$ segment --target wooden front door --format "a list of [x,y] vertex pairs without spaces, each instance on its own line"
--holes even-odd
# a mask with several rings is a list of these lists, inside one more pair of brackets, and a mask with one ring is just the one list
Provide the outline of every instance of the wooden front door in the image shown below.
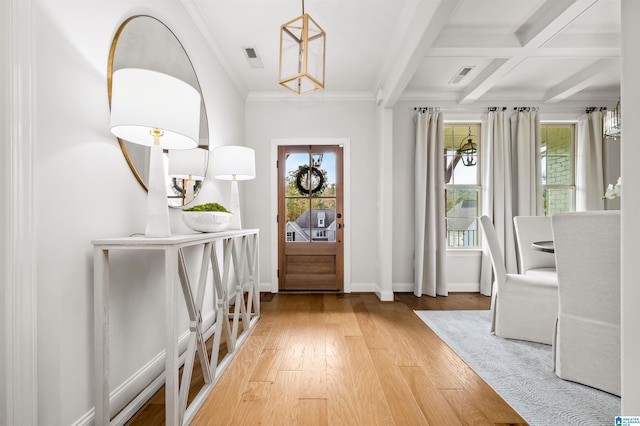
[[279,291],[343,291],[343,270],[344,266],[343,253],[343,190],[342,186],[343,158],[341,146],[308,145],[304,146],[279,146],[278,151],[278,269]]

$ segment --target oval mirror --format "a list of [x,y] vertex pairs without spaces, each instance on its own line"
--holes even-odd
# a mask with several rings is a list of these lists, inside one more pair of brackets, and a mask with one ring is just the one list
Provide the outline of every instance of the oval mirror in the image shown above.
[[[121,68],[136,68],[149,69],[173,76],[193,86],[200,94],[202,99],[202,92],[193,66],[184,48],[172,31],[164,24],[152,16],[138,15],[128,19],[118,28],[111,46],[108,65],[108,88],[109,102],[111,106],[112,73]],[[165,151],[165,169],[167,173],[167,193],[169,206],[180,207],[190,204],[198,194],[206,174],[208,158],[208,126],[204,102],[201,100],[199,148],[188,150],[177,150]],[[121,149],[128,164],[135,177],[145,190],[148,190],[148,181],[149,147],[129,142],[118,138]]]

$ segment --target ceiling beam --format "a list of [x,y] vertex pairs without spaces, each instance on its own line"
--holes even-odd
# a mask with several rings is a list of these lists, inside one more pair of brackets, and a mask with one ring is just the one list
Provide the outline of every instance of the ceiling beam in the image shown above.
[[601,59],[591,66],[583,70],[557,85],[546,92],[543,98],[543,102],[548,103],[556,103],[562,101],[592,85],[603,77],[619,69],[619,59]]
[[425,58],[427,53],[461,0],[440,0],[435,10],[433,1],[414,0],[413,6],[415,10],[406,26],[408,29],[404,38],[401,43],[402,49],[398,49],[391,66],[382,85],[381,98],[379,102],[386,108],[390,108],[395,104],[406,87],[411,78]]
[[[547,0],[532,17],[529,21],[521,26],[515,33],[522,44],[522,48],[513,56],[509,58],[489,73],[483,73],[485,79],[477,78],[461,93],[458,103],[472,103],[488,92],[500,79],[509,73],[535,51],[546,43],[599,0]],[[491,64],[495,65],[496,61]]]

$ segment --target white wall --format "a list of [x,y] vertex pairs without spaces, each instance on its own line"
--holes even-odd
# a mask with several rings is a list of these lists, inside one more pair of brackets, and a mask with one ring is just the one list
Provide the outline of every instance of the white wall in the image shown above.
[[[144,231],[146,195],[128,168],[116,140],[108,130],[109,115],[106,74],[109,49],[114,33],[123,20],[134,14],[148,14],[160,19],[173,30],[188,52],[200,81],[208,113],[211,146],[244,139],[244,102],[203,39],[199,34],[179,1],[130,1],[124,2],[75,0],[71,1],[34,1],[35,77],[36,120],[34,125],[36,152],[34,161],[37,247],[38,301],[38,387],[40,424],[67,425],[79,420],[93,407],[92,350],[93,292],[92,239],[123,236]],[[112,257],[113,270],[111,293],[111,377],[113,386],[117,386],[158,354],[163,346],[163,291],[153,282],[161,271],[162,258],[156,255],[139,254],[124,256],[120,254]],[[222,184],[208,179],[199,198],[202,202],[217,201],[228,191]],[[186,232],[177,210],[171,210],[172,232]],[[186,315],[182,308],[182,325],[186,331]],[[159,270],[149,270],[148,265],[157,265]]]
[[[10,141],[9,110],[9,98],[7,94],[10,89],[9,82],[9,44],[10,30],[9,19],[11,15],[9,11],[9,2],[0,2],[0,130],[0,141]],[[6,331],[7,327],[3,326],[0,329],[0,423],[7,422],[7,378],[6,371],[7,367],[6,354],[7,335]],[[7,200],[10,192],[10,143],[0,143],[0,177],[1,181],[0,188],[0,200]],[[2,313],[0,320],[4,325],[9,323],[6,311],[6,292],[9,279],[5,262],[7,258],[7,241],[4,237],[0,239],[0,258],[2,262],[2,272],[0,276],[0,309]],[[8,228],[7,209],[3,208],[0,211],[0,227],[5,233]]]
[[275,138],[350,138],[351,164],[344,164],[345,172],[350,173],[351,191],[351,218],[345,217],[345,227],[350,227],[351,245],[351,274],[352,290],[367,288],[372,291],[376,281],[376,259],[377,235],[376,231],[377,165],[377,143],[374,101],[312,101],[314,94],[307,98],[294,98],[290,101],[249,101],[246,107],[246,145],[256,150],[256,179],[240,183],[241,204],[245,206],[243,213],[243,227],[260,229],[260,271],[262,288],[270,288],[273,269],[278,265],[271,265],[271,232],[276,223],[271,223],[269,212],[272,198],[278,195],[271,190],[269,177],[271,173],[270,154],[271,140]]
[[637,166],[637,160],[640,156],[640,145],[633,142],[640,133],[640,122],[637,118],[640,114],[640,78],[640,54],[640,28],[637,24],[640,17],[640,3],[636,0],[622,0],[622,43],[621,106],[622,140],[629,142],[621,145],[622,154],[623,196],[621,200],[622,234],[621,308],[622,322],[622,414],[629,416],[640,416],[640,364],[637,357],[640,352],[640,338],[638,332],[640,321],[640,310],[638,306],[640,299],[640,287],[638,283],[638,246],[637,242],[640,237],[637,215],[640,210],[640,170]]

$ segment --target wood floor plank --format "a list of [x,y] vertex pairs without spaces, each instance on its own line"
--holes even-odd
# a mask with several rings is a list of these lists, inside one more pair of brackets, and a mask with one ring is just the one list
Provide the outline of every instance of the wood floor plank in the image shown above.
[[349,336],[345,340],[345,344],[356,391],[356,396],[360,410],[360,416],[364,425],[394,425],[395,423],[387,402],[384,392],[366,344],[363,337]]
[[327,415],[329,423],[333,425],[359,425],[363,424],[360,416],[358,403],[355,396],[356,390],[353,380],[349,363],[345,354],[346,350],[344,338],[340,325],[335,324],[327,324],[326,341],[326,357],[327,368],[326,372],[327,386]]
[[273,392],[273,382],[248,382],[242,395],[241,401],[237,405],[229,424],[232,425],[262,425],[266,416],[269,407],[269,400]]
[[300,371],[278,371],[274,382],[268,404],[267,411],[264,421],[264,425],[296,425],[296,421],[298,396],[297,391],[297,387],[300,377]]
[[327,399],[327,382],[326,377],[327,365],[326,356],[327,358],[326,347],[326,331],[324,327],[321,328],[317,327],[306,336],[305,342],[304,355],[302,361],[302,371],[301,378],[303,383],[303,387],[300,391],[300,398],[313,399]]
[[233,417],[237,406],[242,397],[245,387],[248,382],[257,362],[259,355],[262,351],[266,340],[266,336],[254,336],[252,335],[238,351],[234,359],[219,379],[208,398],[211,401],[216,401],[212,404],[204,404],[198,412],[193,420],[192,424],[210,425],[223,425],[228,424]]
[[273,382],[275,381],[277,373],[280,369],[280,364],[283,358],[282,354],[286,350],[274,349],[264,349],[260,354],[254,369],[248,381],[257,382],[264,381]]
[[455,410],[451,406],[440,390],[429,378],[420,367],[400,367],[403,376],[429,424],[434,425],[439,425],[456,426],[465,424],[457,417]]
[[328,425],[327,406],[327,400],[323,398],[302,398],[298,400],[296,411],[296,425],[313,426],[324,426]]
[[391,350],[377,349],[370,351],[373,363],[384,392],[390,410],[397,425],[427,425],[428,423],[410,389],[405,381],[401,371],[394,359],[394,355]]

